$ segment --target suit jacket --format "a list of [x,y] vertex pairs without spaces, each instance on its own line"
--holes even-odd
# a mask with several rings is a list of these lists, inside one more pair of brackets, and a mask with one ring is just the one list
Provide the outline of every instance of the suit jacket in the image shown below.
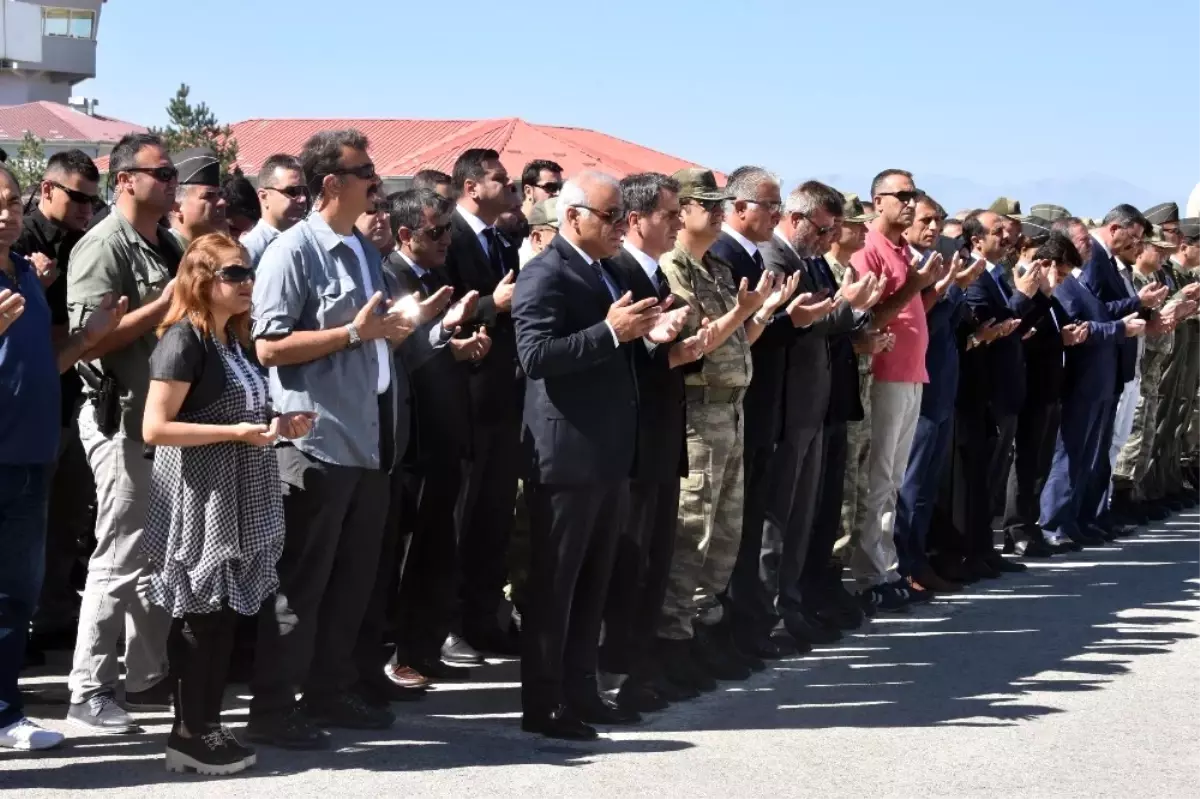
[[[785,314],[777,314],[751,348],[753,376],[743,401],[745,447],[749,449],[773,446],[779,439],[782,431],[783,388],[787,346],[792,336],[792,324]],[[735,287],[744,277],[753,288],[761,277],[763,271],[739,242],[723,232],[709,250],[731,266]]]
[[1061,402],[1065,375],[1064,349],[1061,328],[1070,322],[1070,316],[1057,297],[1052,295],[1046,313],[1036,325],[1033,336],[1022,342],[1025,358],[1027,381],[1027,404],[1050,405]]
[[[831,371],[831,389],[827,414],[825,420],[825,425],[838,425],[853,421],[862,421],[865,417],[865,411],[861,401],[859,358],[854,349],[854,336],[864,328],[869,327],[872,317],[868,314],[861,314],[854,330],[830,336],[828,340]],[[833,286],[839,285],[839,279],[827,255],[820,258],[823,273],[828,275]]]
[[[526,264],[517,280],[513,306],[518,358],[526,376],[522,437],[532,480],[549,485],[586,485],[628,479],[635,465],[638,418],[637,390],[630,353],[632,346],[617,344],[605,320],[613,298],[598,271],[604,264],[589,265],[565,239],[558,235],[542,253]],[[618,291],[625,291],[619,276],[609,273]]]
[[929,381],[922,393],[920,415],[934,421],[941,422],[949,418],[954,409],[960,380],[960,355],[959,330],[970,314],[965,291],[955,285],[951,285],[944,296],[939,299],[927,313],[927,325],[929,333],[929,341],[926,353],[926,367]]
[[[1084,267],[1080,280],[1107,308],[1111,318],[1117,320],[1141,310],[1140,300],[1135,294],[1131,294],[1121,277],[1115,260],[1098,241],[1094,240],[1089,261]],[[1123,384],[1133,379],[1136,372],[1138,353],[1138,343],[1135,337],[1120,340],[1119,347],[1119,372],[1121,381],[1117,388],[1118,394]]]
[[[411,433],[404,461],[409,467],[432,463],[456,463],[471,456],[472,422],[470,411],[470,395],[467,370],[453,358],[452,349],[448,346],[435,351],[409,346],[422,338],[410,336],[397,351],[399,363],[409,376],[411,396]],[[419,293],[424,297],[429,296],[448,283],[444,275],[432,270],[419,278],[399,253],[393,253],[384,261],[384,269],[395,279],[399,295]],[[441,324],[439,319],[431,324]]]
[[1063,402],[1074,400],[1094,404],[1109,400],[1120,391],[1123,383],[1119,378],[1120,345],[1125,339],[1125,327],[1120,317],[1114,318],[1107,305],[1084,284],[1074,277],[1068,277],[1054,290],[1054,295],[1071,322],[1088,322],[1090,335],[1083,344],[1067,349],[1063,388]]
[[[1018,329],[1015,333],[964,353],[961,366],[959,400],[961,407],[977,408],[988,402],[998,416],[1018,415],[1024,403],[1026,394],[1026,370],[1021,342],[1022,331]],[[1010,320],[1038,317],[1048,302],[1039,291],[1032,297],[1024,297],[1002,276],[1008,286],[1008,298],[1002,291],[996,277],[986,270],[966,289],[966,300],[977,322],[992,320],[998,323]]]
[[[671,369],[668,361],[670,345],[651,348],[634,344],[630,349],[637,383],[639,405],[638,411],[637,455],[635,468],[631,476],[640,480],[659,483],[669,482],[687,475],[684,373],[684,368]],[[664,275],[657,289],[636,259],[623,248],[620,253],[607,261],[608,268],[632,294],[634,301],[655,297],[665,299],[672,293]]]
[[[492,347],[487,357],[477,363],[468,364],[472,416],[479,425],[517,424],[520,417],[522,382],[517,361],[515,338],[511,315],[497,309],[491,295],[502,276],[496,273],[471,227],[458,212],[451,215],[451,240],[445,270],[457,297],[471,290],[479,291],[480,297],[472,324],[485,325],[492,340]],[[506,271],[519,272],[517,249],[513,247],[501,247]]]

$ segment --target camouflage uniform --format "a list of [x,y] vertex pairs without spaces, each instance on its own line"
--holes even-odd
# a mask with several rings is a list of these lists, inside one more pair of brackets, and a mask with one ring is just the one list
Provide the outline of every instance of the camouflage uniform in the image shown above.
[[[1146,335],[1145,349],[1141,362],[1140,394],[1135,408],[1131,432],[1119,454],[1113,472],[1114,488],[1132,488],[1132,499],[1139,502],[1146,500],[1156,481],[1150,473],[1152,456],[1162,452],[1157,443],[1159,424],[1166,409],[1164,399],[1174,395],[1167,373],[1175,343],[1174,332],[1160,335]],[[1136,289],[1140,290],[1145,285],[1159,281],[1158,275],[1146,276],[1131,269],[1131,277]]]
[[[1180,436],[1184,458],[1194,464],[1200,454],[1200,319],[1192,318],[1185,321],[1183,326],[1188,329],[1187,349],[1184,354],[1185,372],[1179,394],[1179,400],[1181,408],[1180,427]],[[1182,286],[1200,281],[1200,268],[1188,271],[1174,264]]]
[[[726,588],[736,560],[741,538],[744,481],[742,400],[752,375],[751,351],[744,329],[738,329],[721,346],[703,358],[701,369],[685,376],[688,474],[681,482],[678,525],[669,582],[658,630],[659,638],[678,640],[692,638],[694,623],[715,624],[721,620],[722,608],[718,596]],[[699,262],[679,246],[659,262],[677,302],[693,308],[681,337],[693,336],[702,317],[717,320],[736,306],[736,289],[730,266],[708,252]]]
[[[862,522],[866,515],[866,499],[868,483],[868,463],[870,452],[872,370],[870,355],[858,355],[860,398],[865,417],[860,421],[847,422],[847,447],[846,466],[843,484],[843,498],[841,515],[840,534],[834,550],[835,557],[843,561],[847,560],[851,541],[857,532],[861,532]],[[832,254],[826,254],[826,259],[840,285],[846,283],[847,267],[838,262]]]

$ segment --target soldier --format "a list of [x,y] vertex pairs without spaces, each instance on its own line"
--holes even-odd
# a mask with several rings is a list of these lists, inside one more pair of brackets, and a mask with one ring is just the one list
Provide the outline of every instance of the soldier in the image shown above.
[[676,301],[693,310],[680,336],[692,337],[706,320],[712,320],[712,337],[703,360],[685,378],[688,474],[681,482],[678,525],[668,587],[657,634],[663,675],[673,683],[703,691],[715,689],[715,679],[746,679],[754,662],[735,650],[717,596],[726,589],[736,558],[741,537],[744,485],[742,400],[752,377],[751,347],[784,299],[767,271],[756,286],[735,286],[730,266],[708,251],[721,233],[725,201],[733,198],[717,187],[713,172],[692,167],[676,172],[683,225],[674,248],[659,261]]
[[1011,245],[1000,260],[1002,266],[1011,271],[1016,266],[1020,256],[1020,244],[1022,240],[1022,223],[1030,218],[1022,214],[1021,202],[1005,197],[1000,197],[987,209],[1005,218],[1008,230],[1008,237]]
[[[1194,498],[1200,486],[1200,472],[1197,467],[1200,462],[1200,320],[1193,316],[1184,321],[1182,327],[1186,328],[1187,342],[1182,356],[1185,366],[1185,372],[1178,396],[1181,407],[1180,418],[1180,435],[1185,463],[1183,472],[1190,485],[1190,497]],[[1172,270],[1183,287],[1200,284],[1200,218],[1186,218],[1179,221],[1179,248],[1167,265]]]

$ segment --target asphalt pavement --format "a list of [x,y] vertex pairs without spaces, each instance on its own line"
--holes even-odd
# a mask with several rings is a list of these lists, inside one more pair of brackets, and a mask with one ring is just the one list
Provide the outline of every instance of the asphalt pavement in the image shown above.
[[[48,667],[28,673],[22,685],[41,697],[29,713],[70,736],[62,749],[45,753],[0,752],[0,791],[28,797],[86,794],[90,797],[255,797],[363,796],[530,797],[746,797],[809,796],[878,799],[885,797],[1184,797],[1200,795],[1200,558],[1200,516],[1189,512],[1103,549],[1030,563],[1029,572],[975,585],[903,615],[878,618],[838,644],[774,664],[745,683],[723,683],[719,691],[653,716],[639,727],[611,733],[592,744],[555,742],[521,733],[516,662],[496,662],[479,668],[470,683],[439,687],[424,702],[395,705],[400,718],[388,733],[334,732],[335,751],[305,754],[260,748],[258,766],[231,779],[170,775],[162,766],[168,714],[140,714],[144,735],[87,738],[63,724],[67,653],[56,653]],[[240,727],[246,712],[245,686],[231,687],[226,716]]]

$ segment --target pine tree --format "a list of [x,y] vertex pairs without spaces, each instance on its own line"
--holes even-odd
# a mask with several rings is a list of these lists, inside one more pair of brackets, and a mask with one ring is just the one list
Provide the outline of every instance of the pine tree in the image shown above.
[[151,131],[163,138],[170,152],[175,152],[190,147],[210,147],[217,153],[223,173],[228,173],[231,165],[237,159],[237,144],[228,125],[221,126],[212,111],[202,102],[193,106],[189,101],[190,87],[183,83],[167,107],[169,126]]
[[44,174],[47,162],[42,140],[37,137],[30,131],[26,131],[15,155],[7,163],[20,183],[23,189],[27,191],[35,184],[40,182]]

